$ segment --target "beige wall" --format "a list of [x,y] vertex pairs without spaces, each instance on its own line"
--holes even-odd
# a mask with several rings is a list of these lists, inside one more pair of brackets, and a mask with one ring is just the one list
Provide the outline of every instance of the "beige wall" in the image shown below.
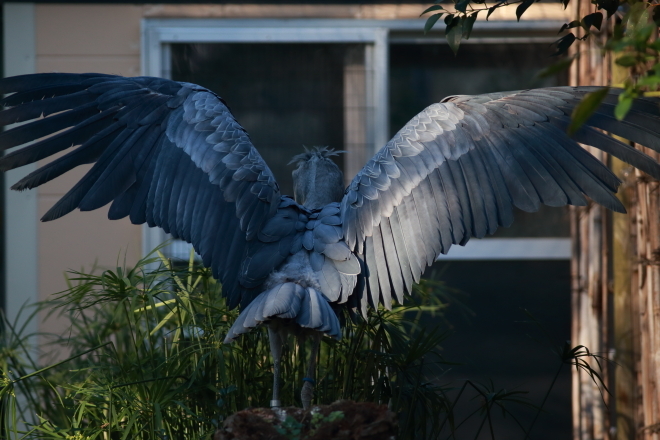
[[[142,7],[128,5],[50,5],[38,4],[35,8],[36,50],[36,72],[95,72],[133,76],[140,75],[140,20],[142,16]],[[133,225],[127,220],[113,221],[107,220],[107,207],[96,211],[86,212],[75,211],[56,221],[38,223],[38,270],[40,299],[46,299],[50,294],[66,289],[64,274],[69,269],[90,269],[95,262],[100,268],[113,268],[124,261],[132,266],[141,256],[141,226]],[[38,211],[40,217],[82,177],[90,167],[85,165],[38,188]],[[64,330],[65,323],[51,319],[42,329],[52,332]]]
[[[248,4],[200,5],[189,4],[145,5],[144,10],[144,17],[173,18],[189,17],[200,18],[317,18],[389,20],[404,19],[419,19],[421,12],[434,2],[430,0],[419,4],[355,5],[260,5]],[[568,20],[571,10],[566,10],[559,4],[551,4],[536,4],[525,13],[525,20]],[[515,7],[499,8],[488,20],[516,20]]]

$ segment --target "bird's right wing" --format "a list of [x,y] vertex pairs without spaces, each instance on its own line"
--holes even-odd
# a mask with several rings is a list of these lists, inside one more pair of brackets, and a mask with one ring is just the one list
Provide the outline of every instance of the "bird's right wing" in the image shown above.
[[217,95],[197,85],[147,77],[128,78],[97,74],[51,74],[22,75],[0,80],[0,94],[12,93],[0,101],[0,126],[30,121],[0,134],[0,150],[35,142],[2,157],[0,169],[4,171],[37,161],[73,147],[71,151],[36,170],[13,186],[17,190],[31,189],[51,180],[81,164],[94,163],[90,171],[43,216],[44,221],[56,219],[75,209],[93,210],[112,202],[109,212],[111,220],[129,216],[132,223],[161,227],[175,237],[190,242],[223,285],[230,306],[249,302],[253,293],[249,290],[260,286],[271,271],[288,256],[292,238],[305,227],[298,217],[304,214],[292,200],[282,198],[272,173],[225,104]]
[[410,292],[413,284],[440,253],[446,253],[452,244],[464,244],[471,238],[494,233],[498,226],[509,226],[513,220],[513,207],[535,212],[541,204],[555,206],[587,204],[584,195],[609,208],[620,212],[625,210],[614,194],[621,182],[610,170],[581,147],[577,142],[592,145],[629,163],[658,179],[660,175],[660,165],[654,160],[630,146],[595,129],[602,129],[660,151],[660,107],[657,99],[638,99],[624,121],[615,120],[613,113],[619,91],[613,90],[586,124],[571,139],[565,134],[572,111],[585,94],[596,88],[562,87],[483,95],[450,97],[425,109],[400,130],[391,141],[374,156],[351,182],[340,206],[344,240],[364,261],[363,280],[355,294],[363,314],[368,304],[390,306],[394,296],[401,303],[405,291]]

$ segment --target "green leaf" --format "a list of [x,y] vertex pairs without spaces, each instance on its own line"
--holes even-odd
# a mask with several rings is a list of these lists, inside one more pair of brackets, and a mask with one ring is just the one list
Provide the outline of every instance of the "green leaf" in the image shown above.
[[326,417],[329,422],[333,422],[337,420],[340,420],[344,418],[344,413],[341,411],[333,411]]
[[623,27],[619,22],[618,25],[615,21],[615,24],[612,30],[612,35],[611,40],[614,41],[618,41],[624,38],[624,32]]
[[536,78],[543,79],[541,78],[546,78],[554,76],[557,74],[566,70],[570,67],[575,59],[575,57],[569,57],[559,61],[538,72]]
[[600,32],[603,20],[603,16],[601,12],[596,12],[585,16],[581,21],[581,23],[585,30],[589,31],[592,26],[596,28]]
[[424,32],[425,34],[429,32],[436,23],[437,22],[439,18],[441,18],[444,13],[438,13],[431,15],[427,20],[424,27]]
[[635,41],[638,43],[645,44],[653,33],[657,28],[655,24],[649,23],[636,29],[635,36]]
[[628,20],[625,20],[626,32],[628,34],[635,34],[638,27],[643,26],[648,23],[649,16],[647,11],[645,2],[631,3],[629,11],[624,15]]
[[627,93],[622,93],[619,97],[619,101],[616,107],[614,112],[615,116],[618,120],[623,120],[629,111],[633,103],[633,99],[632,96],[625,94]]
[[551,55],[556,56],[566,53],[570,46],[576,41],[576,37],[573,33],[569,33],[563,37],[553,43],[557,48],[557,52]]
[[463,33],[462,37],[468,40],[470,36],[479,11],[477,11],[466,17],[464,25],[463,28]]
[[444,10],[444,8],[442,6],[438,5],[434,5],[424,10],[420,15],[420,17],[426,13],[438,10]]
[[502,5],[505,1],[506,0],[503,0],[489,8],[488,11],[488,13],[486,19],[488,22],[488,19],[493,12]]
[[524,0],[516,9],[516,17],[519,22],[521,17],[527,9],[533,4],[535,0]]
[[463,33],[463,25],[466,17],[461,17],[455,16],[452,20],[447,26],[445,35],[448,43],[455,55],[457,54]]
[[589,118],[600,105],[609,92],[609,87],[605,87],[599,90],[586,94],[574,109],[571,116],[571,122],[567,130],[569,135],[573,135]]
[[631,67],[636,65],[638,61],[638,59],[636,55],[630,54],[626,54],[616,59],[615,63],[618,65],[625,67]]
[[461,12],[465,13],[470,0],[460,0],[456,3],[455,8],[456,10]]
[[565,23],[560,29],[558,33],[560,33],[568,29],[576,28],[577,27],[581,26],[581,25],[580,21],[576,20],[573,21],[569,23]]
[[619,0],[596,0],[596,4],[599,10],[604,8],[607,12],[607,18],[610,18],[617,10],[619,6]]
[[638,80],[637,85],[642,86],[650,87],[654,88],[660,85],[660,76],[655,75],[651,75],[642,78]]

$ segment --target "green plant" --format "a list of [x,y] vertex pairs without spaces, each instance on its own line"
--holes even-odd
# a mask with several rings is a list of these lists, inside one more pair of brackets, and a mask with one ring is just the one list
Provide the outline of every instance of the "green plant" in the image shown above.
[[328,423],[343,419],[344,415],[342,411],[334,411],[326,416],[321,415],[323,414],[317,412],[312,415],[311,425],[314,430],[318,429],[323,423]]
[[[308,438],[314,436],[317,430],[324,424],[333,422],[344,418],[344,413],[341,411],[334,411],[325,416],[319,412],[313,412],[310,424],[310,428],[307,434]],[[292,440],[298,440],[304,425],[289,415],[276,429],[278,433],[286,436]]]
[[[33,318],[38,310],[58,310],[69,318],[72,330],[64,336],[51,335],[54,354],[70,353],[68,357],[40,368],[22,330],[3,319],[0,366],[0,439],[89,439],[120,440],[209,439],[226,417],[247,407],[267,407],[272,387],[272,367],[266,331],[259,328],[227,346],[221,343],[237,312],[228,309],[221,294],[221,288],[212,278],[209,271],[195,264],[192,254],[189,263],[173,263],[164,258],[146,258],[131,269],[119,268],[95,274],[74,271],[69,289],[32,310]],[[409,306],[373,310],[366,319],[346,316],[342,340],[324,340],[317,365],[316,403],[327,404],[340,399],[385,403],[400,416],[400,439],[443,438],[474,422],[491,427],[494,407],[515,418],[508,403],[525,404],[520,391],[511,392],[466,381],[461,387],[440,385],[445,363],[438,350],[446,334],[438,328],[426,329],[419,325],[419,310],[439,314],[445,305],[437,299],[443,286],[429,281],[420,286]],[[292,338],[286,344],[283,359],[283,401],[298,404],[309,344],[296,345]],[[600,377],[584,360],[594,356],[582,347],[562,351],[563,362],[585,368],[597,383]],[[343,416],[333,412],[327,416],[313,415],[310,424],[312,431]],[[300,426],[286,420],[279,428],[292,439],[300,435]],[[455,410],[459,404],[477,408],[462,420],[455,420]],[[466,389],[475,390],[480,399],[466,401]],[[161,269],[147,271],[157,262]],[[526,434],[532,429],[521,425]]]
[[[553,75],[570,67],[574,60],[596,49],[603,57],[609,53],[619,69],[615,85],[624,89],[618,97],[614,115],[621,121],[631,109],[634,99],[643,96],[658,96],[660,88],[660,42],[657,38],[660,21],[660,6],[657,2],[634,0],[591,0],[593,11],[561,26],[558,33],[563,34],[554,44],[556,51],[553,55],[564,55],[575,42],[591,40],[595,43],[593,48],[579,48],[570,56],[541,72],[541,76]],[[489,3],[484,0],[437,0],[420,15],[432,13],[428,18],[423,30],[428,33],[437,23],[440,18],[444,17],[446,40],[456,54],[461,41],[470,37],[473,26],[479,16],[487,18],[498,9],[516,5],[516,16],[519,21],[524,14],[537,0],[502,0]],[[576,132],[589,118],[607,96],[607,87],[587,95],[573,111],[571,124],[568,129],[569,134]],[[568,7],[570,0],[559,0],[564,7]],[[606,38],[593,38],[595,33]]]
[[299,440],[302,429],[304,425],[296,420],[292,416],[288,416],[281,424],[276,427],[277,432],[291,440]]
[[[57,295],[54,300],[39,304],[38,308],[53,313],[57,309],[69,319],[72,328],[65,336],[52,336],[53,354],[72,353],[67,359],[39,369],[19,332],[8,331],[1,349],[12,353],[2,367],[1,410],[5,438],[103,438],[116,439],[210,438],[218,425],[229,415],[247,407],[267,406],[271,394],[272,368],[265,329],[257,329],[228,346],[221,343],[238,312],[227,308],[218,285],[207,270],[195,264],[191,254],[189,263],[172,263],[164,258],[145,258],[132,269],[118,268],[97,273],[72,272],[69,290]],[[442,361],[437,351],[442,334],[439,330],[425,332],[418,330],[412,306],[372,312],[367,320],[347,317],[342,341],[326,340],[322,345],[317,375],[316,402],[327,403],[340,399],[351,399],[405,405],[419,379],[414,378],[420,367],[438,368]],[[291,337],[285,347],[283,370],[283,400],[297,405],[309,345],[298,346]],[[429,394],[418,390],[414,398],[430,401]],[[23,402],[14,395],[16,387],[30,400]],[[424,305],[430,310],[440,309],[442,304]],[[152,272],[145,269],[159,263],[161,268]],[[25,429],[18,428],[20,420],[29,421]],[[37,413],[37,420],[30,420],[29,413]]]

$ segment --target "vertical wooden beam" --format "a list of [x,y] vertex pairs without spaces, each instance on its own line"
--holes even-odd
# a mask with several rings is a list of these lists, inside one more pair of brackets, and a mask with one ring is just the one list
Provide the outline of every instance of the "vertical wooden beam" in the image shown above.
[[[616,440],[634,440],[637,429],[635,425],[636,388],[635,379],[635,355],[637,351],[634,344],[638,339],[638,331],[636,331],[632,292],[632,269],[631,220],[633,213],[626,214],[612,213],[612,275],[613,307],[613,332],[612,336],[614,349],[613,359],[616,366],[614,370],[614,389],[611,390],[615,397],[615,414]],[[624,181],[617,196],[628,210],[631,211],[632,185],[631,167],[618,159],[612,158],[611,163],[612,171]]]
[[[627,440],[660,440],[660,182],[616,160],[611,160],[612,169],[624,182],[620,198],[629,209],[629,215],[607,214],[600,208],[592,206],[572,209],[574,252],[572,265],[573,277],[573,309],[572,336],[574,345],[582,344],[614,361],[603,377],[614,396],[605,397],[609,411],[602,406],[602,401],[585,380],[574,373],[573,387],[574,440],[608,439]],[[611,59],[603,58],[593,41],[578,48],[582,51],[571,71],[571,84],[576,85],[589,85],[622,84],[621,72],[613,72]],[[575,6],[576,18],[591,12],[592,5],[587,0],[578,0]],[[657,160],[660,154],[638,147]],[[606,35],[597,36],[603,41]],[[600,160],[609,160],[601,155]]]
[[632,191],[631,190],[630,229],[631,264],[630,281],[631,307],[633,334],[633,349],[634,347],[633,360],[634,366],[632,370],[634,383],[633,416],[633,438],[637,439],[643,425],[643,418],[642,391],[639,385],[640,370],[641,336],[642,326],[641,328],[639,293],[637,287],[639,284],[639,268],[636,261],[638,253],[638,220],[639,212],[637,208],[637,202],[638,191],[635,172],[630,170]]
[[[591,203],[586,207],[578,207],[571,210],[572,237],[573,241],[572,272],[573,281],[572,302],[572,346],[584,345],[593,353],[603,356],[609,356],[611,342],[608,336],[615,331],[611,326],[614,300],[610,282],[612,269],[610,242],[611,217],[602,207]],[[589,376],[574,370],[572,377],[573,440],[609,439],[616,430],[610,429],[616,425],[615,400],[603,396]],[[576,43],[573,54],[577,57],[570,70],[570,85],[605,85],[610,83],[609,63],[598,48],[607,38],[606,31],[599,35],[594,33],[587,41]],[[575,17],[582,17],[592,12],[593,6],[588,0],[578,0],[573,4]],[[615,374],[604,363],[600,363],[606,368],[601,376],[608,387],[612,387]],[[584,148],[606,164],[609,158],[599,150],[589,147]],[[592,362],[592,367],[597,369],[596,364]]]
[[[635,220],[636,243],[635,268],[632,287],[633,296],[637,303],[637,318],[639,322],[639,353],[637,375],[637,386],[639,394],[637,417],[637,438],[641,440],[660,440],[660,264],[660,224],[659,220],[660,206],[660,182],[656,181],[639,171],[635,170],[636,181]],[[657,160],[660,154],[639,147]]]

